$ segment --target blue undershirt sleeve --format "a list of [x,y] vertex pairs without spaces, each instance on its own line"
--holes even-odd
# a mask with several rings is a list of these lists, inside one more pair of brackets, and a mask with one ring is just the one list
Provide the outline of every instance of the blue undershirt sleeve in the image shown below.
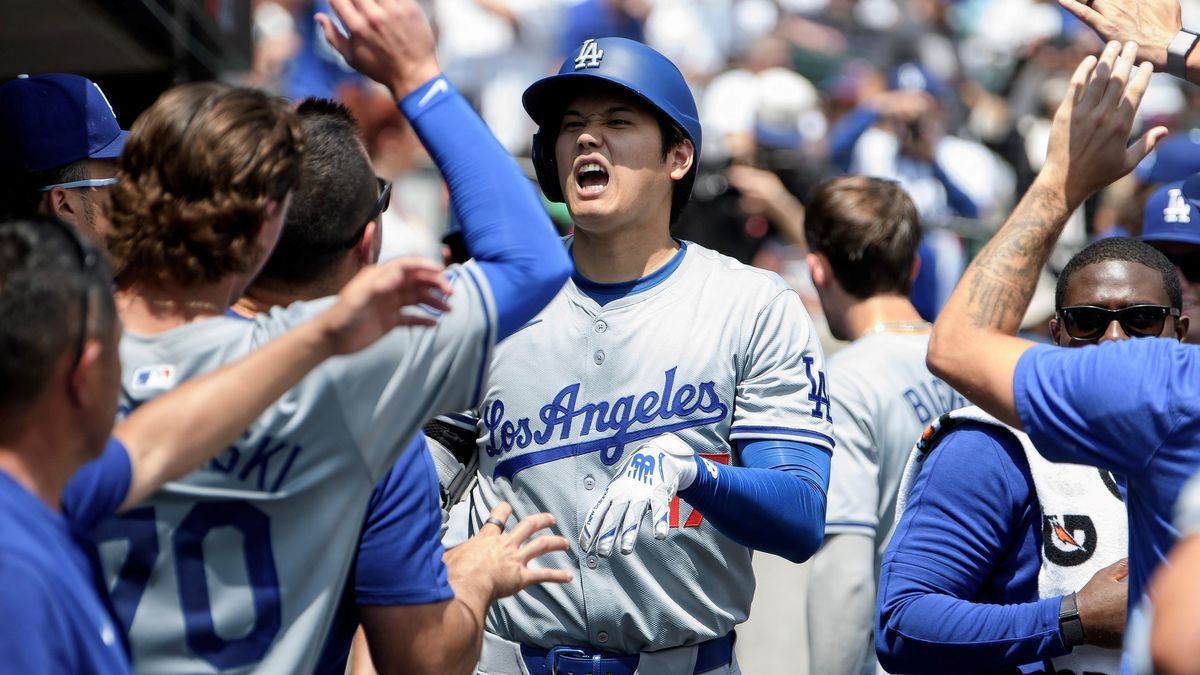
[[878,588],[875,634],[876,651],[882,666],[890,672],[950,673],[975,672],[981,663],[998,671],[1066,654],[1058,629],[1059,597],[1037,599],[1036,581],[1040,560],[1036,546],[1040,539],[1040,528],[1033,547],[1013,551],[1023,543],[1021,527],[1032,527],[1026,516],[1041,511],[1030,506],[1033,486],[1014,459],[1023,452],[1015,439],[1002,439],[976,426],[965,426],[950,433],[933,452],[915,481],[908,503],[884,555]]
[[861,136],[879,119],[879,112],[873,108],[859,107],[846,114],[830,131],[828,136],[831,162],[844,172],[849,171],[853,156],[853,150]]
[[451,206],[461,225],[467,249],[488,280],[498,319],[498,339],[504,339],[537,314],[552,299],[572,273],[572,263],[532,185],[472,108],[442,75],[437,77],[402,99],[398,104],[444,177],[449,189]]
[[737,446],[742,466],[721,465],[697,457],[698,469],[695,482],[678,495],[703,514],[717,530],[734,541],[750,548],[781,556],[794,562],[804,562],[820,547],[824,534],[826,498],[831,457],[828,450],[801,442],[769,439],[737,441]]
[[953,181],[936,160],[933,163],[933,175],[944,187],[947,193],[947,201],[952,210],[963,218],[977,218],[979,210],[978,205]]

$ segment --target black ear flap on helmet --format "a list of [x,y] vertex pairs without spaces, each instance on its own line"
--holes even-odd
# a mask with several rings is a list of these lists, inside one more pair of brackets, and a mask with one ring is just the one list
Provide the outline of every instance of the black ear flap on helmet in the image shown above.
[[557,136],[539,130],[533,137],[531,155],[532,162],[540,188],[547,199],[553,202],[564,202],[565,200],[559,181],[554,145]]

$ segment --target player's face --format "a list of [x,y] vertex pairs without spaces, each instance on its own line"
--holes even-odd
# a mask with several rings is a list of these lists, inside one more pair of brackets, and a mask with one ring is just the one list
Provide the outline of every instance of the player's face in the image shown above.
[[[61,198],[66,202],[51,209],[52,213],[101,246],[105,246],[105,236],[110,228],[110,222],[107,216],[110,186],[82,187],[61,190]],[[117,160],[85,160],[86,179],[108,179],[117,176],[118,164]],[[53,200],[58,194],[48,194],[48,199]]]
[[[1160,336],[1182,338],[1187,329],[1187,319],[1168,316],[1159,308],[1170,306],[1160,272],[1140,264],[1123,261],[1109,260],[1092,264],[1080,269],[1070,278],[1058,316],[1050,322],[1051,333],[1056,343],[1062,346],[1080,346],[1133,337]],[[1089,308],[1126,311],[1119,316],[1109,315]]]
[[561,123],[556,143],[556,157],[560,182],[568,209],[577,227],[590,232],[611,231],[629,223],[660,222],[665,226],[669,221],[670,202],[674,181],[681,179],[691,167],[692,153],[690,141],[672,148],[664,159],[662,151],[662,133],[657,119],[651,111],[634,97],[616,90],[602,90],[595,94],[582,95],[570,101]]

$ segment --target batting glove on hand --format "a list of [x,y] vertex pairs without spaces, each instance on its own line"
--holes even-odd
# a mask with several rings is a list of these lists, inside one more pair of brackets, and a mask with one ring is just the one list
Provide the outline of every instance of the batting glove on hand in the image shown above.
[[654,438],[639,446],[621,466],[601,496],[588,513],[580,534],[580,544],[586,553],[595,542],[599,555],[606,557],[611,556],[616,540],[619,535],[621,553],[626,555],[632,552],[642,518],[648,509],[652,512],[655,539],[664,540],[668,532],[669,504],[678,491],[689,487],[696,478],[697,468],[694,451],[676,435],[668,433]]

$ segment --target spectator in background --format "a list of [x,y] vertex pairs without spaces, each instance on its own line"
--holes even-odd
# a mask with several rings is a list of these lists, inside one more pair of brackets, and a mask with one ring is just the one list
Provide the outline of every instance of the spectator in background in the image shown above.
[[[995,200],[993,192],[1002,169],[992,154],[980,144],[946,133],[944,109],[940,99],[949,92],[923,65],[906,63],[894,68],[889,78],[889,91],[865,102],[839,122],[830,133],[830,154],[832,162],[845,172],[897,179],[914,201],[926,226],[946,226],[956,217],[974,219],[991,208]],[[953,234],[928,228],[919,255],[922,261],[911,299],[924,318],[931,320],[947,298],[964,265],[962,246]]]
[[687,208],[672,230],[679,237],[719,251],[748,264],[762,264],[756,256],[772,235],[788,246],[804,247],[802,199],[819,178],[822,164],[807,150],[802,124],[817,114],[818,95],[815,88],[803,77],[785,68],[773,67],[757,72],[738,70],[725,72],[708,90],[706,113],[717,128],[718,159],[702,166],[694,192],[694,203]]

